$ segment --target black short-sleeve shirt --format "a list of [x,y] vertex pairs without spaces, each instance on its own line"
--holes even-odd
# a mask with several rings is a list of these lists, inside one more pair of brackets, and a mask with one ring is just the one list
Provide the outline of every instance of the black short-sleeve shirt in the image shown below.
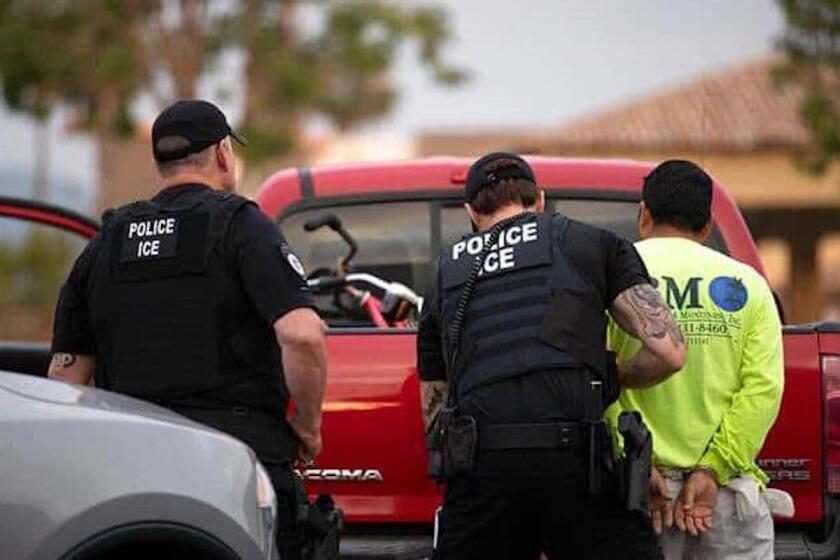
[[305,307],[316,309],[314,301],[305,280],[305,274],[302,264],[286,241],[279,228],[255,206],[250,204],[243,207],[235,216],[228,241],[229,250],[235,259],[243,287],[261,318],[266,324],[271,325],[280,317],[297,308]]
[[101,249],[101,236],[97,234],[87,245],[77,258],[71,271],[60,292],[56,310],[53,329],[52,352],[59,352],[92,356],[97,354],[93,327],[89,310],[88,291],[88,284],[92,269]]
[[[302,265],[289,246],[278,227],[253,204],[246,204],[233,216],[227,235],[221,244],[224,263],[238,271],[243,289],[262,321],[268,326],[293,309],[305,307],[316,309],[305,280]],[[90,313],[90,279],[102,245],[101,237],[96,235],[89,243],[77,259],[61,291],[55,314],[52,351],[96,356],[97,348]],[[170,201],[179,198],[198,197],[210,194],[210,188],[199,185],[171,187],[162,191],[152,200],[157,202]]]
[[[633,286],[650,281],[645,265],[631,242],[608,231],[570,219],[565,236],[564,252],[579,273],[584,274],[601,293],[602,299],[610,305],[620,293]],[[427,292],[419,322],[417,344],[417,366],[420,378],[425,381],[446,380],[442,333],[445,326],[441,325],[438,281],[434,281]]]

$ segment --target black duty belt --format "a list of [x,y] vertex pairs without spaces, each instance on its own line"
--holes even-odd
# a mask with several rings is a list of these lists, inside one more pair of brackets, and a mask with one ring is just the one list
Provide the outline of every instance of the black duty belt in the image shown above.
[[587,444],[590,426],[584,423],[541,423],[539,424],[503,424],[484,426],[479,429],[478,450],[483,451],[526,449],[578,449]]
[[286,424],[284,416],[277,412],[271,413],[263,410],[250,408],[245,406],[208,406],[204,407],[194,406],[171,406],[173,410],[196,421],[209,423],[234,421],[239,422],[245,422],[256,427],[280,427]]

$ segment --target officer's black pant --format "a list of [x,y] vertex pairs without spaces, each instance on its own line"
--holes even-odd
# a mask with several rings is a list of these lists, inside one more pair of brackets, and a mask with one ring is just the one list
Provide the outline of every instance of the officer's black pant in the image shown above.
[[296,521],[297,497],[294,486],[294,475],[290,462],[279,462],[263,459],[262,462],[268,473],[276,493],[278,506],[276,538],[277,548],[283,560],[300,560],[301,556],[302,535]]
[[613,499],[596,499],[588,496],[586,471],[582,460],[569,461],[569,451],[553,450],[489,452],[478,457],[476,470],[469,474],[453,477],[448,481],[438,540],[437,558],[446,560],[475,559],[537,559],[542,551],[549,559],[636,560],[660,559],[661,555],[650,521],[645,515],[628,513]]

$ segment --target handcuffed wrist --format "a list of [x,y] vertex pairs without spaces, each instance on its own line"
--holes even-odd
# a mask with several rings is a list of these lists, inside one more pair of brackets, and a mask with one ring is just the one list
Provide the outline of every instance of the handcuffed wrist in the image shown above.
[[709,475],[715,482],[718,487],[722,486],[721,482],[717,473],[711,466],[700,464],[702,465],[697,465],[690,470],[689,476],[696,472],[703,472]]
[[714,473],[716,481],[719,485],[726,485],[732,477],[736,475],[736,471],[732,468],[731,463],[724,457],[716,446],[712,445],[699,461],[697,466],[701,466],[711,470]]

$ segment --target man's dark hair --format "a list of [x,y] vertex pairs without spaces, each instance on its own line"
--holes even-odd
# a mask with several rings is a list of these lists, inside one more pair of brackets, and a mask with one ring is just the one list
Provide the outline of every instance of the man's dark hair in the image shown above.
[[709,175],[694,163],[684,160],[668,160],[658,165],[644,180],[642,198],[656,225],[668,225],[696,232],[701,231],[710,220],[713,191],[713,182]]
[[[482,188],[470,202],[470,206],[478,213],[484,215],[491,215],[499,209],[510,204],[520,204],[526,207],[532,206],[536,203],[538,196],[538,190],[535,182],[522,178],[508,178],[500,180],[494,184]],[[487,172],[494,173],[512,167],[518,167],[522,164],[518,160],[505,158],[492,161],[485,168]]]

